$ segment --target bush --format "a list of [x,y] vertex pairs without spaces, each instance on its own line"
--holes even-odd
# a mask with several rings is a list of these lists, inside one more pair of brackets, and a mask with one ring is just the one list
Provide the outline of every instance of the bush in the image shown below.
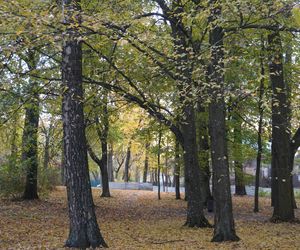
[[254,176],[250,174],[244,173],[244,184],[246,185],[250,185],[254,183],[255,183],[255,176]]
[[[10,159],[1,165],[0,166],[0,197],[17,199],[22,197],[25,188],[26,174],[25,168],[15,160]],[[58,169],[51,168],[45,169],[40,168],[38,171],[38,191],[40,196],[44,196],[49,194],[49,191],[53,190],[54,187],[59,184],[60,177],[60,173]]]
[[38,190],[40,195],[42,196],[46,196],[48,195],[50,191],[52,191],[55,187],[56,186],[60,184],[60,173],[59,169],[53,168],[48,168],[46,169],[40,169],[40,171],[38,173]]
[[0,196],[8,198],[19,198],[24,191],[25,181],[25,172],[19,164],[14,160],[13,159],[9,159],[9,160],[1,165],[0,166]]

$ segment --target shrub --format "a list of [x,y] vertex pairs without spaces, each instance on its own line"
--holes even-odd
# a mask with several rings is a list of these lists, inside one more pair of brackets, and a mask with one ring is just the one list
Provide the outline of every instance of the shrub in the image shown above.
[[2,165],[0,165],[0,196],[10,198],[18,198],[23,191],[24,193],[25,177],[25,172],[15,159],[8,159],[7,162],[2,163]]
[[[23,166],[14,159],[9,159],[0,165],[0,197],[16,199],[22,197],[24,191],[26,178],[26,172]],[[40,196],[44,196],[48,194],[55,186],[59,184],[60,176],[59,170],[52,168],[44,169],[40,168],[38,171],[38,191]]]

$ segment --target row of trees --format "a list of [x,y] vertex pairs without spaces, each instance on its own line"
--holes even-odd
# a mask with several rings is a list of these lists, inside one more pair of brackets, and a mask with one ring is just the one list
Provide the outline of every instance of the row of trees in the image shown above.
[[[54,2],[21,0],[1,3],[1,15],[6,18],[1,25],[1,72],[2,80],[1,93],[3,97],[1,113],[2,123],[7,125],[24,106],[25,109],[22,145],[22,161],[27,173],[24,198],[31,199],[37,198],[37,150],[40,110],[48,108],[57,114],[59,109],[55,103],[62,100],[63,146],[63,159],[68,197],[70,224],[70,234],[65,246],[73,247],[106,246],[97,224],[91,191],[88,164],[88,154],[100,166],[103,182],[103,196],[109,196],[108,181],[108,136],[111,121],[109,117],[110,101],[117,98],[140,107],[157,121],[158,169],[158,179],[160,168],[160,147],[162,128],[167,128],[173,133],[176,163],[176,174],[179,178],[179,157],[182,150],[187,204],[186,225],[192,227],[211,227],[203,212],[204,204],[210,196],[210,163],[212,168],[213,195],[215,203],[214,232],[213,241],[232,241],[240,239],[235,232],[229,177],[229,165],[233,161],[236,175],[237,193],[245,194],[242,170],[242,153],[257,150],[257,179],[255,211],[258,211],[258,196],[259,170],[267,143],[267,139],[271,139],[273,221],[293,221],[295,206],[292,181],[293,160],[300,144],[300,132],[297,109],[299,105],[299,86],[297,82],[299,14],[298,5],[293,1],[231,1],[166,0],[138,1],[90,1],[68,0]],[[86,136],[88,129],[95,130],[101,144],[101,159],[96,153]],[[50,137],[53,125],[49,126],[44,145]],[[129,140],[126,160],[129,161],[131,140]],[[128,166],[124,174],[126,182],[128,177]],[[45,165],[49,151],[45,150]],[[177,177],[177,197],[180,182]],[[149,118],[143,117],[139,123]]]

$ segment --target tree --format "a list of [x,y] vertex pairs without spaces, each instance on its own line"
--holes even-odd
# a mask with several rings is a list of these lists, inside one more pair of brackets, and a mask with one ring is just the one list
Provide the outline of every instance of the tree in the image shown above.
[[263,56],[264,58],[264,41],[262,38],[262,49],[260,59],[260,71],[261,77],[259,89],[259,98],[258,102],[259,118],[257,136],[257,152],[256,163],[255,184],[255,189],[254,208],[254,212],[259,212],[259,195],[260,175],[261,166],[262,154],[262,149],[263,151],[262,143],[263,121],[264,110],[263,105],[263,100],[265,89],[264,84],[265,86],[265,70]]
[[274,207],[272,221],[289,221],[294,219],[293,199],[292,194],[291,172],[291,148],[290,146],[291,140],[289,119],[290,109],[288,102],[287,91],[287,86],[284,77],[282,57],[282,49],[281,38],[279,32],[274,32],[268,35],[268,39],[270,56],[269,71],[272,88],[272,203]]
[[180,158],[180,145],[178,141],[175,137],[175,167],[174,171],[175,187],[175,193],[176,199],[180,199],[180,166],[181,165]]
[[[109,122],[109,117],[107,99],[107,95],[104,95],[103,101],[104,102],[99,104],[101,113],[101,123],[98,114],[95,114],[95,118],[94,121],[98,138],[101,144],[101,158],[98,158],[98,157],[92,148],[90,144],[87,145],[87,149],[90,156],[95,163],[99,166],[101,173],[102,192],[101,197],[110,197],[109,184],[108,161],[108,144]],[[94,107],[94,110],[96,110],[96,107]]]
[[150,145],[149,141],[146,141],[145,148],[145,156],[144,165],[143,178],[143,182],[146,183],[147,181],[148,172],[149,168],[149,151]]
[[234,160],[235,181],[235,194],[238,195],[246,195],[246,190],[245,186],[243,168],[243,164],[240,159],[241,159],[242,153],[241,147],[242,145],[242,122],[240,118],[235,114],[233,114],[232,119],[234,124],[233,127],[234,146],[233,150]]
[[63,108],[62,106],[63,120],[65,165],[70,227],[69,236],[65,246],[72,247],[82,248],[107,246],[101,234],[96,218],[88,171],[88,164],[83,107],[82,68],[82,44],[79,38],[78,30],[76,28],[76,24],[80,23],[80,0],[64,0],[63,3],[67,12],[66,13],[65,21],[68,26],[64,38],[62,67],[63,91]]
[[[38,132],[40,107],[39,106],[39,99],[38,84],[34,80],[30,79],[28,89],[29,87],[28,94],[32,96],[28,101],[25,107],[25,121],[22,139],[22,154],[21,159],[23,164],[26,171],[26,180],[24,193],[23,198],[30,200],[34,199],[38,199],[37,181],[38,161]],[[37,59],[35,51],[29,51],[24,58],[30,71],[37,68]]]
[[210,2],[213,6],[211,11],[210,22],[212,25],[212,29],[210,34],[211,64],[208,70],[209,74],[211,97],[209,108],[209,127],[211,142],[211,154],[213,173],[213,194],[215,202],[215,214],[214,219],[215,223],[214,234],[212,241],[235,241],[240,239],[235,233],[234,218],[233,220],[231,193],[230,187],[228,159],[226,135],[225,114],[224,89],[224,44],[223,46],[224,30],[218,25],[221,14],[221,8],[215,0]]

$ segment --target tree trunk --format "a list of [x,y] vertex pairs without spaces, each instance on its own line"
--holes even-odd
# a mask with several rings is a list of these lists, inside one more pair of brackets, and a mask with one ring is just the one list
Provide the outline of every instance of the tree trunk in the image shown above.
[[25,109],[26,110],[25,117],[25,121],[23,133],[22,144],[22,163],[26,172],[26,179],[25,190],[22,198],[29,200],[38,199],[37,183],[38,161],[38,135],[39,113],[39,96],[33,86],[33,95],[28,102]]
[[145,149],[145,160],[144,165],[143,178],[143,182],[145,183],[147,182],[147,178],[149,165],[149,149],[150,145],[149,142],[146,142]]
[[129,180],[129,170],[130,166],[131,152],[131,141],[130,141],[127,148],[126,155],[125,165],[124,176],[124,182],[128,182]]
[[188,198],[187,217],[185,225],[192,227],[206,227],[211,226],[207,220],[204,215],[203,210],[203,198],[201,190],[201,185],[203,182],[203,178],[199,164],[197,154],[196,130],[195,123],[195,115],[193,105],[189,104],[184,109],[184,120],[182,124],[182,131],[184,139],[184,153],[185,179],[185,183],[186,193]]
[[[292,70],[292,45],[288,43],[287,48],[285,54],[285,62],[286,66],[285,69],[286,69],[284,73],[285,73],[284,77],[285,77],[287,85],[288,107],[289,109],[288,117],[289,121],[289,126],[291,127],[292,112],[291,108],[292,92],[292,88],[291,86],[293,82],[291,79],[292,75],[293,75]],[[293,147],[291,147],[290,164],[290,171],[292,172],[294,168],[294,157],[295,155]],[[294,193],[293,182],[293,175],[291,175],[291,178],[292,192],[293,208],[295,209],[298,207],[297,206]]]
[[294,215],[292,191],[291,174],[290,163],[291,165],[291,150],[290,143],[291,139],[289,123],[290,110],[287,93],[287,87],[284,78],[282,55],[282,49],[281,40],[279,32],[274,32],[268,36],[269,50],[271,56],[269,65],[270,79],[272,87],[272,163],[271,161],[272,169],[272,203],[274,208],[273,212],[272,221],[289,221],[294,220]]
[[200,103],[198,103],[197,115],[198,117],[197,121],[198,133],[198,139],[199,157],[200,165],[203,170],[204,179],[203,188],[202,186],[204,197],[203,196],[204,203],[205,207],[206,206],[208,201],[212,199],[212,196],[210,186],[210,180],[211,176],[209,162],[209,152],[208,131],[208,113],[203,106],[202,107]]
[[162,134],[161,128],[159,128],[158,141],[158,146],[157,163],[157,178],[158,194],[158,200],[160,200],[161,199],[160,182],[161,167],[160,164],[161,148],[161,144]]
[[108,169],[108,177],[110,182],[114,182],[114,178],[113,157],[113,146],[111,143],[108,147],[109,151],[108,149],[108,161],[107,165]]
[[[259,113],[259,121],[258,125],[257,142],[257,155],[256,164],[255,183],[255,187],[254,208],[254,212],[259,212],[259,192],[261,164],[262,152],[262,134],[263,118],[264,110],[262,105],[263,103],[263,99],[265,88],[264,89],[265,74],[265,70],[263,60],[264,56],[263,51],[264,53],[264,45],[262,48],[261,63],[261,78],[259,92],[259,101],[258,105]],[[262,45],[264,41],[262,39]]]
[[48,169],[48,167],[50,159],[50,142],[52,134],[53,125],[53,121],[54,120],[50,119],[50,124],[48,130],[45,127],[45,141],[44,154],[43,165],[44,169]]
[[234,159],[235,181],[235,195],[237,195],[241,196],[246,195],[246,190],[244,180],[244,175],[242,161],[241,163],[242,157],[242,152],[241,148],[242,144],[242,134],[241,121],[239,117],[238,118],[236,114],[233,114],[232,118],[234,123],[233,127],[234,127],[233,133],[234,141],[233,151]]
[[181,199],[180,194],[180,155],[179,151],[180,149],[180,145],[177,139],[176,138],[175,147],[175,172],[174,170],[175,193],[176,199]]
[[61,184],[64,186],[66,186],[66,178],[65,163],[65,158],[64,147],[64,143],[63,141],[61,146],[62,146],[61,162]]
[[[213,195],[215,203],[215,214],[214,218],[215,224],[213,242],[230,241],[235,241],[240,239],[236,234],[232,210],[232,204],[230,184],[226,135],[225,114],[224,87],[224,53],[223,38],[224,36],[223,29],[215,23],[221,15],[221,10],[218,5],[212,9],[210,20],[213,26],[210,35],[211,57],[211,64],[209,69],[209,73],[211,97],[211,101],[209,105],[209,126],[211,142],[211,154],[213,173]],[[212,0],[210,4],[215,4],[216,0]]]
[[80,16],[74,16],[74,10],[80,10],[80,0],[64,0],[65,9],[68,10],[67,15],[65,19],[65,23],[72,24],[64,38],[62,67],[63,91],[62,117],[63,123],[65,164],[70,227],[69,236],[65,244],[66,247],[83,248],[93,247],[94,248],[102,246],[107,248],[107,245],[102,237],[97,221],[94,208],[89,175],[84,119],[83,104],[82,69],[82,45],[78,38],[79,35],[74,22],[80,22]]
[[[101,176],[102,192],[101,197],[111,197],[109,187],[108,173],[107,168],[107,164],[105,164],[107,161],[107,154],[105,154],[105,150],[102,149],[102,155],[101,159],[98,158],[94,152],[89,144],[87,142],[87,149],[89,154],[92,159],[99,167],[101,172]],[[102,145],[102,148],[104,148],[105,146],[106,145]],[[104,151],[104,154],[103,152]]]

